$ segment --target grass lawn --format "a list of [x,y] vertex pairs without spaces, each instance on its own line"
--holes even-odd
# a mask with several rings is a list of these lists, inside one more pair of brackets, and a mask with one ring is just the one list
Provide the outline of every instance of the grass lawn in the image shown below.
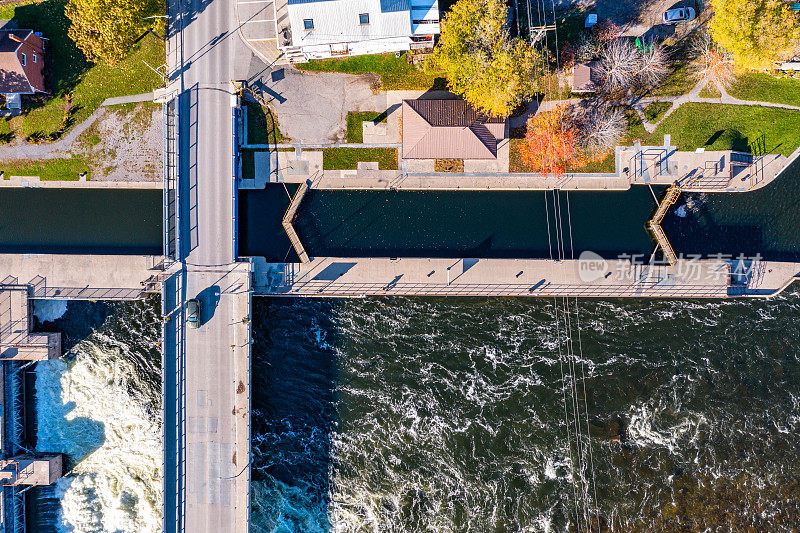
[[720,98],[721,94],[717,86],[713,83],[709,83],[700,91],[699,96],[703,98]]
[[323,150],[323,170],[356,170],[358,162],[379,162],[379,170],[397,170],[398,166],[397,161],[398,153],[396,148],[327,148]]
[[692,77],[689,68],[690,64],[688,60],[682,57],[677,57],[673,60],[670,73],[662,84],[658,87],[648,92],[645,96],[679,96],[688,93],[696,85],[697,80]]
[[762,101],[800,106],[800,79],[786,78],[780,78],[763,73],[754,73],[741,74],[734,82],[728,90],[729,95],[743,100]]
[[644,114],[649,123],[653,123],[657,122],[667,111],[671,106],[672,104],[668,102],[651,102],[644,110]]
[[749,152],[752,146],[759,144],[763,145],[765,152],[788,155],[800,145],[800,111],[749,106],[691,103],[682,105],[659,125],[649,142],[661,145],[664,133],[672,134],[672,142],[681,150],[694,150],[700,147],[705,147],[710,150],[726,150],[730,149]]
[[24,3],[4,6],[0,11],[0,18],[16,18],[19,27],[41,31],[49,39],[47,52],[46,65],[49,89],[52,93],[52,98],[31,102],[26,107],[27,113],[11,120],[11,128],[17,136],[52,138],[65,120],[65,95],[72,93],[72,108],[66,119],[66,132],[72,125],[82,122],[108,97],[146,93],[162,85],[162,80],[145,65],[143,59],[155,68],[165,62],[165,50],[163,42],[151,35],[147,36],[135,46],[129,57],[115,66],[97,65],[90,63],[67,35],[69,20],[64,14],[65,0],[45,0],[38,3]]
[[348,112],[347,117],[347,128],[346,141],[349,143],[363,143],[363,131],[362,122],[371,121],[376,124],[388,122],[388,114],[385,112],[381,113],[373,112]]
[[85,160],[79,157],[71,157],[73,158],[55,159],[43,159],[36,161],[5,161],[0,164],[0,169],[5,173],[5,177],[16,176],[38,176],[43,180],[77,181],[80,173],[85,172],[89,173],[89,167]]
[[338,72],[356,74],[375,73],[380,77],[382,90],[426,90],[431,89],[446,90],[446,83],[443,77],[443,73],[426,73],[412,64],[408,63],[404,53],[397,59],[394,53],[388,54],[365,55],[319,60],[313,60],[307,63],[296,65],[303,70],[321,72]]
[[10,142],[12,139],[13,135],[11,131],[10,124],[8,118],[2,118],[0,121],[0,144],[4,144]]
[[271,110],[250,102],[246,104],[247,114],[247,144],[277,144],[287,140],[280,131],[277,120]]

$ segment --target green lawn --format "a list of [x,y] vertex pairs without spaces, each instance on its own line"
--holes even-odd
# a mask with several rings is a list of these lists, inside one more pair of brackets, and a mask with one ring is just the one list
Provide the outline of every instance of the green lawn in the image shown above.
[[358,162],[379,162],[379,170],[397,170],[398,166],[397,161],[398,153],[396,148],[327,148],[323,150],[323,170],[356,170]]
[[667,133],[672,134],[672,142],[681,150],[694,150],[702,146],[712,150],[728,150],[751,151],[751,147],[756,143],[762,143],[766,152],[788,155],[800,145],[800,111],[760,107],[696,103],[684,104],[662,122],[657,128],[649,142],[653,144],[662,144],[663,135]]
[[303,70],[321,72],[338,72],[356,74],[375,73],[380,77],[382,90],[426,90],[431,89],[446,90],[446,84],[442,73],[426,73],[412,64],[408,63],[404,53],[397,59],[394,53],[388,54],[365,55],[319,60],[313,60],[307,63],[296,65]]
[[662,84],[658,87],[646,93],[646,96],[679,96],[690,92],[697,82],[691,75],[689,68],[690,64],[688,60],[682,57],[674,57],[670,73]]
[[277,120],[271,110],[250,102],[246,103],[247,117],[247,144],[274,144],[281,143],[288,139],[280,132]]
[[245,179],[255,179],[255,173],[254,150],[248,149],[242,149],[240,153],[241,161],[241,177]]
[[388,116],[386,112],[381,113],[375,112],[348,112],[347,117],[347,128],[346,141],[349,143],[363,143],[363,122],[370,121],[376,124],[387,122]]
[[[151,35],[147,36],[135,46],[129,57],[116,66],[96,65],[90,63],[67,35],[69,20],[64,14],[65,0],[45,0],[39,3],[26,3],[4,6],[0,11],[0,18],[15,18],[20,27],[41,31],[49,39],[47,61],[48,86],[52,93],[52,97],[27,104],[27,113],[11,120],[11,127],[17,135],[27,138],[32,136],[49,140],[54,139],[64,123],[67,127],[60,134],[86,119],[108,97],[146,93],[162,85],[162,80],[144,64],[143,59],[156,68],[165,62],[165,50],[163,42]],[[72,104],[70,113],[65,115],[65,95],[72,93]]]
[[670,108],[672,104],[668,102],[651,102],[644,110],[644,114],[649,123],[653,123],[657,122]]
[[77,181],[80,173],[85,172],[89,173],[89,167],[85,160],[79,157],[71,157],[73,158],[55,159],[43,159],[36,161],[5,161],[0,163],[0,170],[4,172],[7,179],[11,176],[38,176],[43,180]]
[[738,77],[728,90],[729,95],[743,100],[762,101],[800,106],[800,79],[786,78],[780,78],[763,73],[747,73]]

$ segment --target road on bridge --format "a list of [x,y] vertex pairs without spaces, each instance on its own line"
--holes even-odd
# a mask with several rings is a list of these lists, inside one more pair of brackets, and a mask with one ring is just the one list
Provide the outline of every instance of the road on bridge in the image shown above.
[[[249,526],[249,419],[250,415],[249,320],[250,288],[249,264],[234,262],[233,196],[234,192],[232,169],[233,145],[232,108],[234,102],[230,80],[236,79],[237,60],[246,62],[250,55],[238,35],[233,0],[169,0],[167,60],[169,77],[167,93],[178,97],[178,186],[180,190],[180,258],[184,269],[164,285],[165,340],[164,371],[164,530],[172,532],[228,532],[247,533]],[[185,327],[183,311],[187,299],[194,298],[201,300],[201,326],[195,329]]]

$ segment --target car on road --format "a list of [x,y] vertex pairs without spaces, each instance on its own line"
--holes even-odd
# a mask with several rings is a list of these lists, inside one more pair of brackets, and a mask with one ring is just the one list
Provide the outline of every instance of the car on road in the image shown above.
[[198,299],[191,299],[187,301],[186,308],[186,319],[189,325],[189,327],[195,329],[200,327],[200,314],[201,310],[200,303]]
[[694,9],[690,7],[685,7],[683,8],[678,8],[669,10],[663,13],[662,20],[664,24],[675,24],[679,22],[690,21],[696,19],[696,13]]

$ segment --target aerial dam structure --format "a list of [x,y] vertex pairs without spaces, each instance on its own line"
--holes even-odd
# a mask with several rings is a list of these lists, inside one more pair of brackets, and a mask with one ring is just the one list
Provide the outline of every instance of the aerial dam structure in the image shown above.
[[[248,66],[239,64],[237,24],[232,1],[182,2],[168,1],[167,77],[156,98],[164,107],[164,181],[145,193],[135,189],[114,191],[118,203],[97,199],[107,212],[84,221],[73,203],[99,192],[84,190],[33,190],[20,184],[4,188],[0,200],[16,195],[7,212],[23,217],[27,207],[37,206],[42,223],[27,234],[23,224],[4,224],[12,230],[0,235],[0,305],[0,329],[5,409],[19,405],[20,373],[25,364],[61,355],[58,335],[40,335],[29,324],[31,299],[131,300],[158,292],[162,304],[163,444],[163,530],[171,532],[249,532],[250,522],[251,297],[360,297],[377,295],[466,296],[715,298],[772,296],[800,275],[798,164],[787,160],[765,161],[739,154],[723,154],[727,164],[707,166],[709,157],[676,152],[672,146],[619,148],[617,174],[589,176],[461,176],[359,173],[294,178],[271,173],[264,183],[241,182],[242,96],[231,81],[245,79]],[[49,482],[61,474],[57,452],[36,458],[4,440],[16,430],[20,414],[5,414],[2,465],[5,518],[21,495],[24,480]],[[184,309],[191,298],[201,302],[198,328],[188,326]],[[59,219],[70,211],[83,229],[58,233]],[[35,194],[62,195],[62,210],[48,210]],[[733,176],[733,166],[747,187],[719,188],[720,176]],[[696,163],[706,170],[687,181],[676,170]],[[209,45],[208,35],[222,36]]]

